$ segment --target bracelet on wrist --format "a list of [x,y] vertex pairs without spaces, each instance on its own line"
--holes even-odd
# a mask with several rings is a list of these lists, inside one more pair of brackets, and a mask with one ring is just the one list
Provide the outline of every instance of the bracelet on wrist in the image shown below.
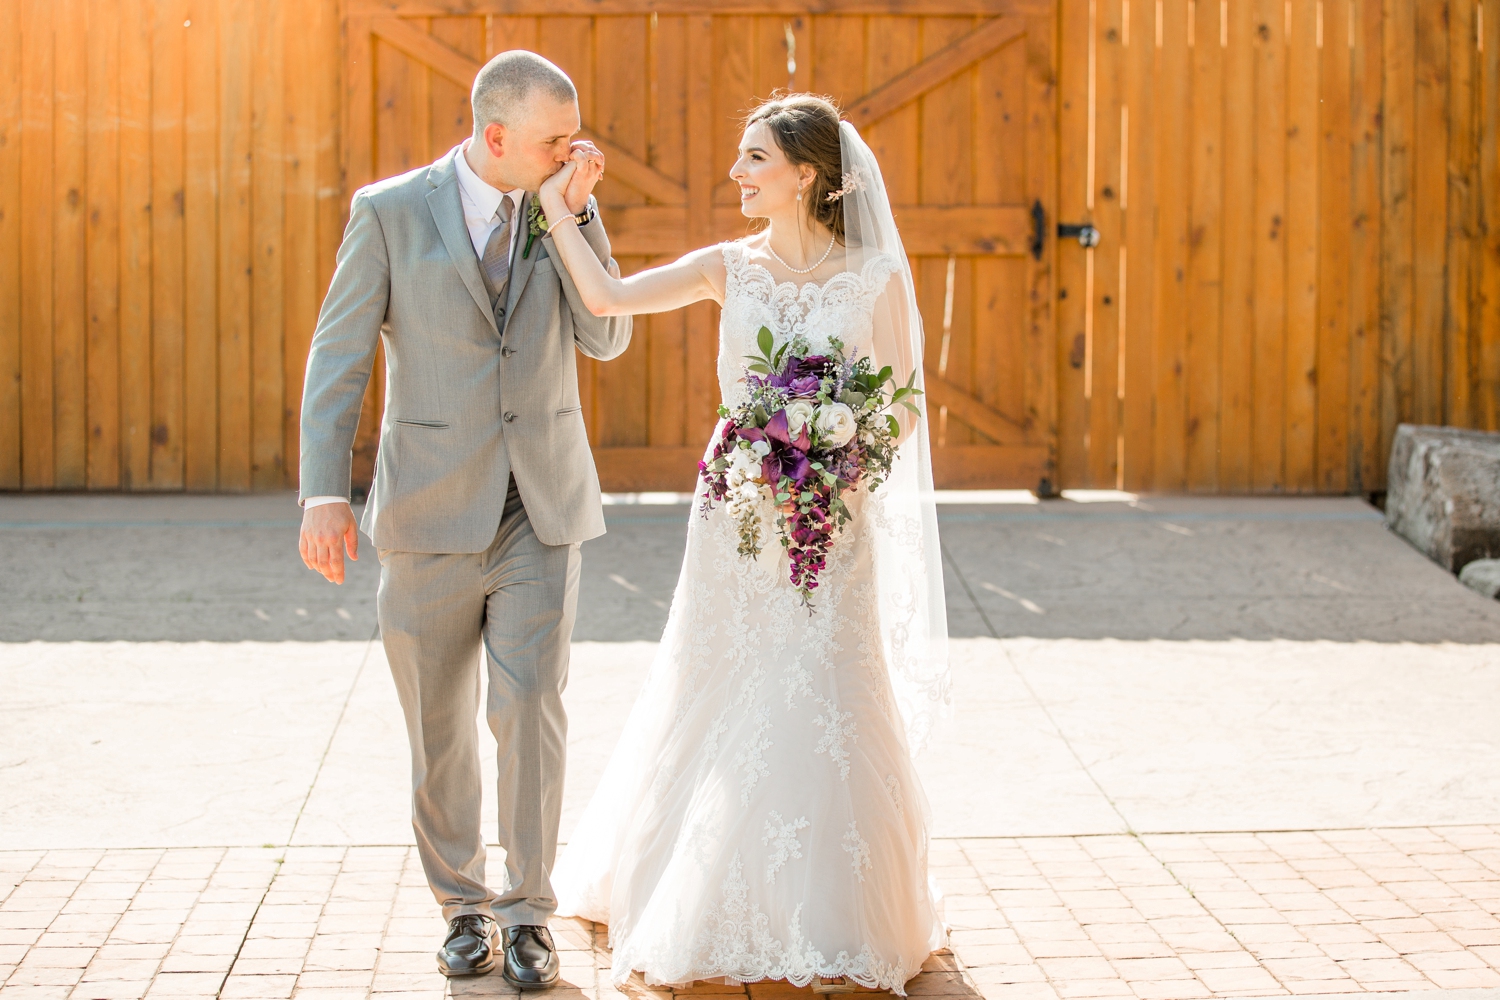
[[576,225],[579,224],[576,215],[567,214],[560,217],[555,221],[548,225],[547,230],[549,235],[559,226],[570,221]]

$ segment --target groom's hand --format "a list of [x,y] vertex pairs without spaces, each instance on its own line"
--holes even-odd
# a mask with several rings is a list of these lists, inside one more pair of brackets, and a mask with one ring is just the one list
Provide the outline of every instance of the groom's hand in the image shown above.
[[309,568],[320,573],[331,582],[342,585],[345,575],[344,553],[357,562],[358,530],[349,503],[337,502],[304,509],[299,545],[301,556]]
[[571,160],[577,165],[564,192],[564,198],[569,209],[575,215],[583,212],[594,187],[603,175],[605,162],[603,153],[589,140],[573,140],[572,145]]

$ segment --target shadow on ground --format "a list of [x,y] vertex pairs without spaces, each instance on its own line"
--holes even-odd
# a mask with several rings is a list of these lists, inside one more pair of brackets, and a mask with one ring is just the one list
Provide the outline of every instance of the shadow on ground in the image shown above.
[[[956,637],[1255,639],[1488,642],[1500,640],[1500,603],[1480,598],[1385,528],[1378,511],[1355,498],[1152,498],[1135,504],[1052,501],[1028,505],[946,505],[940,508],[950,631]],[[0,640],[273,640],[366,639],[374,633],[378,564],[367,538],[344,586],[334,587],[303,567],[295,551],[300,513],[292,494],[241,496],[0,496]],[[576,640],[654,640],[660,637],[676,582],[691,508],[684,506],[612,506],[605,509],[609,533],[585,544]]]

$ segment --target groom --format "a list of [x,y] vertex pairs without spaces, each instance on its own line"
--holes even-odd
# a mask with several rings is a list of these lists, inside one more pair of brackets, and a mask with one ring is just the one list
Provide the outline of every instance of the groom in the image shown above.
[[[566,748],[566,720],[562,703],[577,596],[581,542],[604,533],[600,491],[581,412],[575,350],[604,361],[627,349],[631,319],[593,317],[545,236],[528,224],[529,195],[571,158],[579,164],[564,196],[593,252],[618,275],[591,192],[603,171],[603,155],[589,143],[571,140],[581,127],[575,87],[560,69],[531,51],[502,52],[481,69],[472,87],[474,135],[430,165],[358,190],[308,358],[301,423],[302,556],[309,567],[342,584],[345,552],[356,559],[358,538],[350,505],[351,449],[378,342],[386,346],[387,388],[374,484],[360,527],[374,542],[381,566],[377,606],[381,634],[406,720],[412,754],[413,824],[424,871],[449,925],[437,962],[447,976],[482,974],[501,964],[505,978],[518,987],[549,986],[557,980],[558,962],[546,924],[556,905],[549,879],[556,851]],[[485,714],[499,746],[499,841],[506,851],[505,882],[498,892],[486,886],[477,731],[481,659],[488,679]]]

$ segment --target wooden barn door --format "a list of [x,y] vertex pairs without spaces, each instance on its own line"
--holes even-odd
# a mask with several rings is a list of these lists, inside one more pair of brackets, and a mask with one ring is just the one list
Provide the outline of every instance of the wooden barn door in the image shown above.
[[[729,173],[745,109],[780,86],[836,97],[879,155],[916,278],[927,337],[927,378],[939,486],[1051,488],[1053,468],[1055,389],[1052,268],[1057,136],[1054,0],[825,0],[816,16],[782,0],[754,4],[690,2],[648,5],[630,0],[468,0],[454,16],[437,0],[349,0],[346,126],[349,189],[430,162],[470,132],[467,87],[487,56],[513,46],[533,49],[565,68],[578,86],[585,133],[606,151],[607,171],[598,193],[617,259],[627,273],[747,231]],[[717,307],[704,303],[676,313],[638,318],[630,351],[615,361],[580,368],[585,413],[604,487],[616,491],[690,488],[716,414]],[[359,440],[361,467],[369,475],[381,398],[373,386]]]

